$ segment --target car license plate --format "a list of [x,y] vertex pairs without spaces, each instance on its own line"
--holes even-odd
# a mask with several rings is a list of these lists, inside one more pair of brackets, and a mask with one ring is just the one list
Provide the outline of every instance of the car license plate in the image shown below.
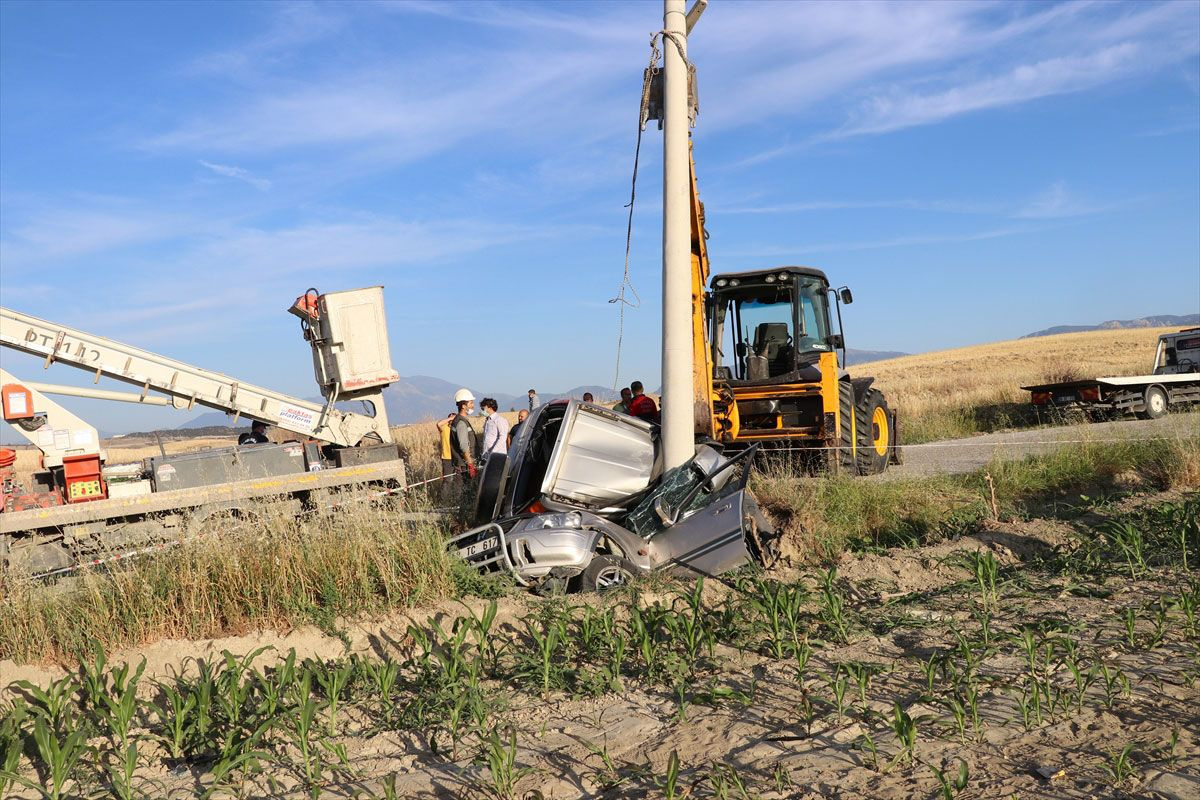
[[1053,397],[1056,404],[1066,404],[1074,402],[1075,398],[1073,396],[1065,395],[1057,395]]
[[496,548],[498,544],[498,537],[493,536],[458,550],[458,555],[462,558],[466,559],[483,552]]

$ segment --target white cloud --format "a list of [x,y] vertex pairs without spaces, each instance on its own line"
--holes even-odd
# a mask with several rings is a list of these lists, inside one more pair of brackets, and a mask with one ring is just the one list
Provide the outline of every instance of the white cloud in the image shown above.
[[201,165],[217,174],[242,181],[261,191],[268,191],[271,187],[271,181],[267,179],[256,177],[247,170],[241,167],[218,164],[200,160]]
[[864,134],[875,134],[939,122],[969,112],[1017,104],[1040,98],[1079,91],[1108,83],[1137,69],[1144,63],[1144,54],[1136,43],[1121,43],[1084,56],[1053,58],[1031,64],[1018,65],[1002,75],[926,94],[896,92],[870,98],[848,124],[820,138],[834,139]]
[[1059,180],[1054,183],[1030,202],[1015,213],[1016,218],[1033,219],[1054,219],[1085,216],[1096,214],[1109,210],[1107,207],[1089,203],[1070,192],[1065,181]]

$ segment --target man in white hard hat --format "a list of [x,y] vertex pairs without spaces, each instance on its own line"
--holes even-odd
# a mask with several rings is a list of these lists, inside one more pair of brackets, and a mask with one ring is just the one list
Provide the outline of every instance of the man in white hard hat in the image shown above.
[[468,418],[474,409],[475,399],[472,393],[464,387],[455,393],[454,398],[457,408],[457,414],[451,424],[451,455],[452,465],[460,476],[475,478],[478,470],[477,465],[477,435]]

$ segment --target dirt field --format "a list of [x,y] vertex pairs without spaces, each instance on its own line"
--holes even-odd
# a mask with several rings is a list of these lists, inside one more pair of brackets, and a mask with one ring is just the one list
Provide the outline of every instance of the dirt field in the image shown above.
[[[110,660],[147,663],[138,687],[142,705],[122,730],[119,712],[89,706],[86,674],[77,704],[58,709],[55,726],[88,730],[87,748],[63,785],[74,792],[118,785],[121,755],[134,743],[131,787],[152,797],[193,796],[218,786],[239,797],[428,797],[1085,798],[1097,797],[1192,798],[1200,795],[1200,646],[1195,617],[1200,600],[1200,500],[1159,494],[1100,508],[1080,517],[998,523],[922,548],[851,554],[815,571],[779,565],[768,574],[708,583],[698,595],[691,585],[655,581],[615,595],[546,601],[519,596],[443,606],[344,630],[340,638],[307,629],[206,642],[163,642]],[[0,686],[21,678],[45,687],[64,673],[1,662]],[[192,702],[204,696],[198,663],[215,670],[217,694],[202,731]],[[270,646],[247,672],[222,650],[241,655]],[[175,712],[151,677],[182,693]],[[44,780],[27,759],[14,764],[31,784]],[[290,648],[311,662],[290,667],[278,657]],[[111,674],[99,693],[121,697]]]

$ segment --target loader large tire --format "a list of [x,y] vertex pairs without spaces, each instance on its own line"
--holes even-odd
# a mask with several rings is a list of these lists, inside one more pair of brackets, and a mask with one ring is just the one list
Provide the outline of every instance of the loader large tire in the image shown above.
[[828,472],[833,473],[839,472],[852,475],[857,471],[853,447],[854,437],[852,422],[854,415],[854,387],[848,382],[842,380],[839,384],[839,404],[840,430],[836,449],[826,452],[825,463]]
[[868,389],[855,405],[857,444],[857,465],[859,474],[870,475],[882,473],[888,466],[892,441],[891,417],[882,393],[875,389]]

